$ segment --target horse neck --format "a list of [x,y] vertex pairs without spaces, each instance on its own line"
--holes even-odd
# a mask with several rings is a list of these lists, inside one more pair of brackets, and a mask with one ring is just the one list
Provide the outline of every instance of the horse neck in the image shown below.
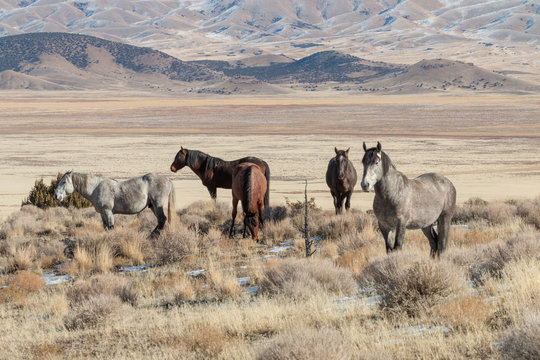
[[393,164],[389,163],[388,169],[379,181],[375,184],[375,191],[376,195],[388,201],[393,202],[398,201],[401,197],[403,191],[408,185],[408,181],[407,177],[395,168]]
[[[198,152],[193,152],[189,153],[190,158],[187,162],[188,167],[197,175],[198,175],[202,180],[206,171],[206,166],[208,158],[208,155],[205,154],[197,151]],[[199,167],[195,167],[195,165],[198,161],[197,158],[201,158]]]
[[98,186],[102,179],[97,176],[86,174],[76,173],[72,173],[72,180],[75,192],[76,191],[84,197],[89,200],[96,187]]

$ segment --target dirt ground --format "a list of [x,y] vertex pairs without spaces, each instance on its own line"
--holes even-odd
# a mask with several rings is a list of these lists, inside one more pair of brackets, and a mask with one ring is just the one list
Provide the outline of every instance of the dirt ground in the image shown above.
[[[180,146],[199,150],[229,160],[249,155],[264,158],[272,168],[271,204],[283,204],[286,198],[293,200],[303,199],[304,181],[308,180],[308,197],[315,197],[317,205],[331,210],[332,201],[325,182],[326,165],[334,153],[334,147],[351,148],[350,156],[361,179],[362,141],[373,147],[379,141],[398,169],[410,177],[433,171],[446,175],[456,186],[459,203],[476,196],[488,200],[540,196],[540,97],[495,95],[464,96],[460,95],[396,96],[338,96],[334,93],[300,97],[225,97],[157,98],[135,94],[80,93],[5,92],[0,100],[0,221],[17,209],[36,179],[43,177],[47,182],[59,172],[70,170],[95,173],[119,179],[127,178],[150,172],[169,175],[176,187],[178,208],[210,196],[192,172],[186,168],[173,175],[168,168]],[[362,193],[358,184],[351,206],[364,210],[370,208],[373,194]],[[230,202],[230,190],[218,191],[218,200]]]

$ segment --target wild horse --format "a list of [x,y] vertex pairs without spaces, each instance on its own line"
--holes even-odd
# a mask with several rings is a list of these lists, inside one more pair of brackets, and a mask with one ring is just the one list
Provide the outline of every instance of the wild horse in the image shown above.
[[[432,257],[439,256],[445,251],[446,243],[450,228],[452,217],[455,211],[456,201],[456,190],[453,184],[445,177],[436,173],[427,173],[413,179],[409,179],[395,168],[387,154],[383,151],[379,141],[376,146],[367,150],[365,142],[363,145],[365,153],[362,161],[364,169],[361,185],[364,191],[375,190],[373,209],[378,221],[380,229],[385,239],[387,252],[402,248],[405,229],[421,229],[429,241]],[[434,222],[438,223],[436,233]],[[395,241],[391,238],[395,232]]]
[[181,147],[175,157],[173,162],[170,167],[172,172],[176,172],[187,166],[200,178],[204,186],[206,186],[212,198],[215,199],[217,195],[217,188],[231,189],[232,185],[232,180],[233,170],[235,166],[241,163],[249,162],[259,166],[265,176],[267,185],[264,197],[264,206],[269,207],[270,183],[270,170],[268,164],[264,161],[255,157],[246,157],[232,161],[226,161],[197,150],[191,150]]
[[[104,227],[111,230],[114,226],[114,214],[136,214],[148,207],[152,209],[158,220],[158,224],[151,235],[156,237],[164,227],[166,220],[170,225],[175,214],[174,189],[172,183],[168,178],[151,173],[123,181],[119,181],[89,174],[70,172],[65,173],[55,189],[54,198],[61,201],[75,191],[79,193],[93,204],[95,210],[101,214]],[[167,205],[167,217],[163,210]]]
[[326,174],[326,182],[331,192],[333,198],[336,215],[342,212],[343,206],[343,202],[346,198],[345,205],[345,209],[348,211],[350,207],[350,199],[357,181],[357,173],[351,160],[349,160],[348,156],[350,148],[346,150],[339,150],[335,148],[336,155],[329,162]]
[[258,241],[258,230],[259,224],[263,227],[263,211],[264,195],[267,190],[267,184],[266,179],[260,167],[253,163],[245,162],[237,165],[233,168],[232,183],[233,206],[232,213],[232,221],[229,235],[233,237],[234,224],[237,213],[237,206],[239,201],[241,201],[244,219],[244,236],[246,227],[250,230],[253,239]]

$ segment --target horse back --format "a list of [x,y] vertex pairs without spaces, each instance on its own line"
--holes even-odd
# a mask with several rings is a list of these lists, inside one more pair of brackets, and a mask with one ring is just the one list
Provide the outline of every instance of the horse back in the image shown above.
[[449,212],[453,213],[456,202],[456,191],[454,186],[450,180],[442,175],[437,173],[427,173],[411,180],[410,181],[411,190],[415,194],[411,197],[414,201],[413,207],[423,207],[434,212],[442,213],[443,212]]

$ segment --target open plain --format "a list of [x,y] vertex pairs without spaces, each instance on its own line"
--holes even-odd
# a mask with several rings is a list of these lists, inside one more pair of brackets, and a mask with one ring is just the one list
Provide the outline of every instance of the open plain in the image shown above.
[[[538,358],[540,268],[539,264],[540,192],[540,97],[505,95],[354,96],[319,93],[280,97],[152,97],[147,94],[5,92],[0,100],[0,206],[0,306],[2,358],[63,359],[111,358],[120,359],[457,359]],[[336,147],[347,148],[360,176],[363,140],[371,147],[380,141],[398,169],[411,177],[434,170],[445,174],[456,186],[459,198],[446,253],[438,262],[430,260],[428,243],[421,231],[406,231],[403,250],[387,255],[371,209],[372,194],[357,191],[352,197],[352,212],[335,217],[325,179],[326,166]],[[48,181],[67,170],[97,173],[119,180],[152,171],[170,176],[175,186],[177,216],[157,239],[147,237],[157,221],[149,209],[137,215],[117,215],[114,230],[105,231],[95,209],[19,207],[37,178]],[[227,159],[253,155],[265,159],[271,167],[271,213],[262,230],[261,243],[241,238],[241,221],[233,239],[227,236],[230,225],[230,190],[218,189],[218,202],[212,202],[204,186],[188,168],[172,174],[168,168],[181,145]],[[309,212],[309,230],[315,253],[306,260],[303,203],[304,180],[316,204]]]
[[[303,198],[304,180],[308,181],[308,196],[316,198],[316,204],[324,209],[332,209],[332,201],[325,183],[326,167],[336,148],[351,148],[350,157],[361,177],[362,141],[373,147],[379,140],[398,169],[408,176],[416,176],[424,172],[437,171],[449,177],[456,185],[459,204],[474,196],[488,200],[540,196],[540,97],[505,95],[463,95],[355,96],[321,92],[283,97],[155,97],[142,93],[119,94],[115,93],[12,92],[6,91],[0,100],[0,158],[0,219],[17,210],[37,178],[44,178],[47,182],[61,172],[71,170],[101,174],[108,177],[123,179],[150,172],[169,175],[177,189],[177,206],[181,207],[210,196],[189,168],[173,174],[168,169],[180,146],[200,150],[227,160],[253,155],[266,159],[272,170],[271,203],[276,204]],[[361,192],[358,185],[351,206],[365,211],[370,207],[373,195]],[[229,202],[231,190],[218,190],[218,199]]]

